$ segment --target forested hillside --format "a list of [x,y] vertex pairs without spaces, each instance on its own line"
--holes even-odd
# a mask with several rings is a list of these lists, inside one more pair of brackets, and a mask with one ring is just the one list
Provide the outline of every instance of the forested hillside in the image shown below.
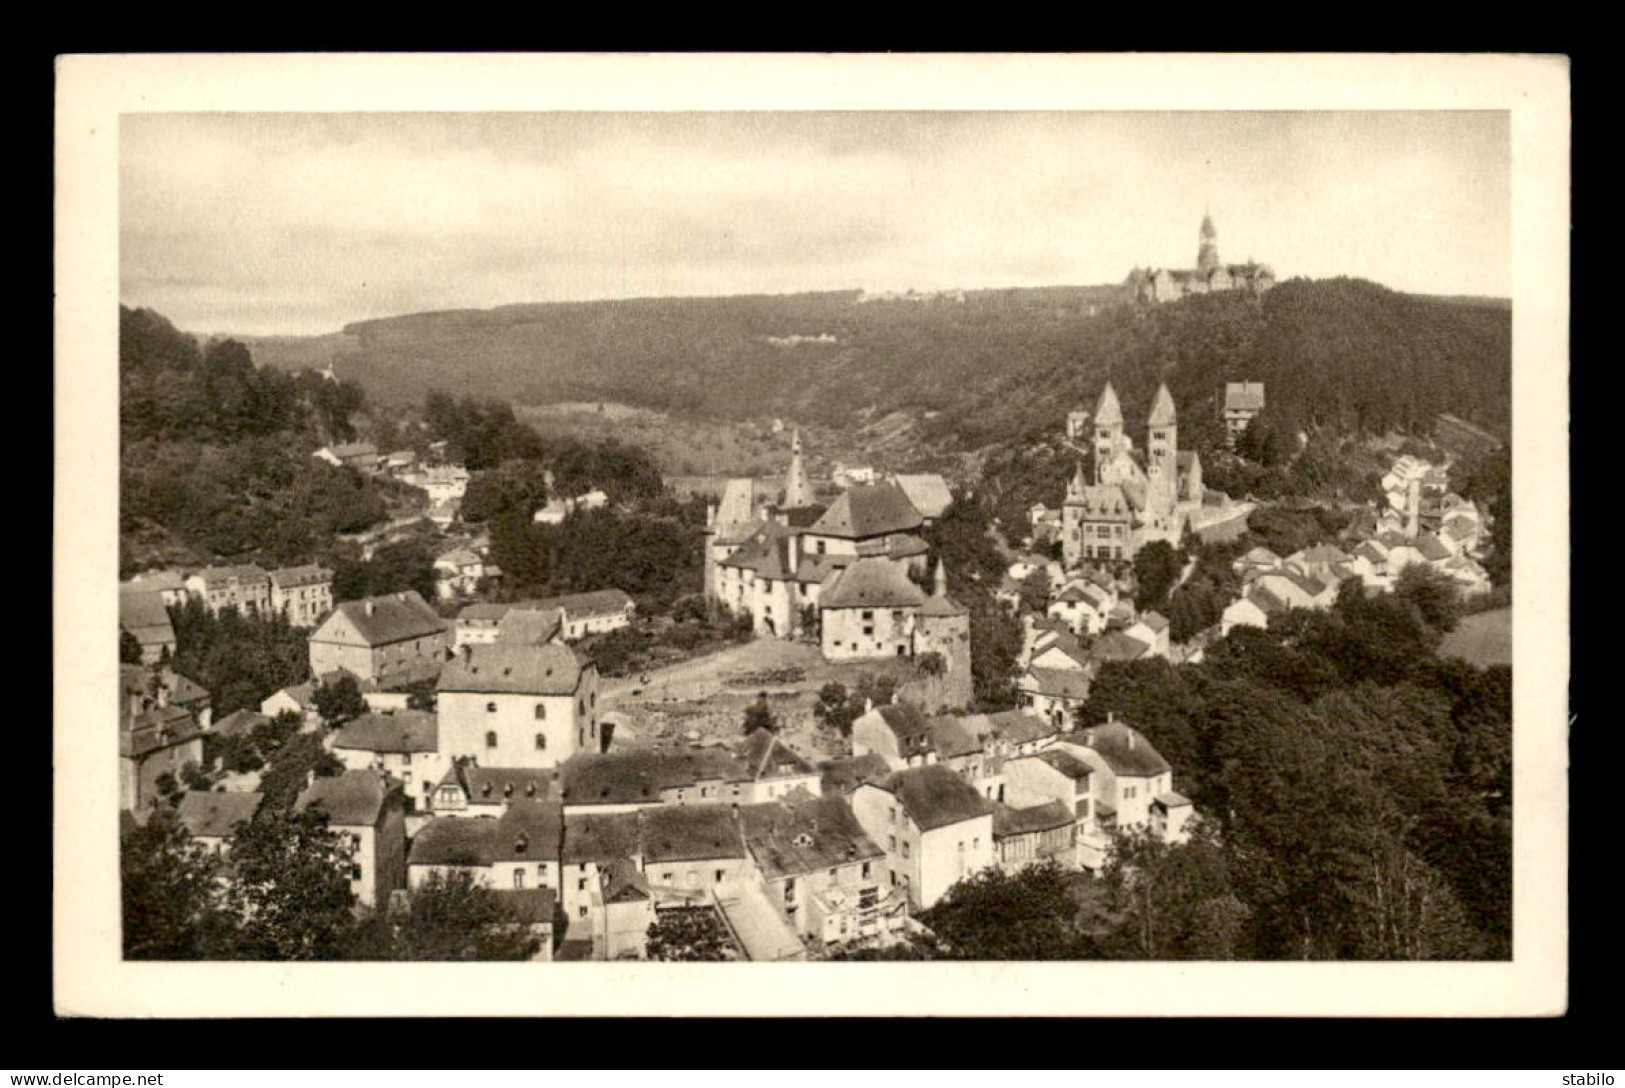
[[[1091,403],[1105,377],[1112,377],[1127,407],[1148,402],[1158,380],[1167,380],[1188,419],[1210,418],[1224,381],[1246,379],[1268,382],[1271,409],[1286,420],[1373,431],[1426,429],[1440,410],[1504,431],[1510,416],[1510,308],[1469,301],[1404,295],[1362,280],[1289,281],[1258,299],[1237,291],[1153,307],[1125,306],[1114,288],[1058,288],[967,292],[963,299],[859,301],[857,292],[545,304],[415,315],[357,323],[329,341],[342,373],[365,384],[375,398],[419,400],[430,387],[526,403],[604,399],[692,414],[751,419],[767,413],[844,424],[857,410],[936,412],[929,430],[965,448],[1017,441],[1058,430],[1067,409]],[[294,367],[312,361],[295,341],[270,341],[257,348],[263,361]]]

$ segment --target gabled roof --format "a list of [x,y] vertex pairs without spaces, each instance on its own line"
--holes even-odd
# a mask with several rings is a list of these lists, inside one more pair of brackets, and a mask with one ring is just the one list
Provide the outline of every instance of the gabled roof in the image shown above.
[[747,856],[739,831],[734,822],[730,805],[663,805],[645,809],[640,813],[645,864],[707,860],[741,859]]
[[989,814],[992,806],[980,793],[949,768],[941,764],[931,764],[896,772],[875,785],[898,798],[903,808],[923,832]]
[[500,803],[518,800],[545,800],[557,796],[559,775],[556,769],[483,767],[464,764],[455,769],[460,783],[464,785],[468,799],[473,804]]
[[1356,556],[1361,556],[1376,564],[1381,564],[1387,560],[1387,550],[1379,541],[1368,540],[1361,543],[1355,551]]
[[562,800],[569,805],[658,803],[663,790],[694,787],[701,781],[745,782],[754,780],[749,768],[735,755],[719,748],[657,748],[652,747],[605,753],[583,753],[572,757],[562,765]]
[[334,572],[319,565],[311,564],[270,571],[268,576],[271,582],[280,589],[287,589],[301,586],[327,583],[333,580]]
[[1060,731],[1046,717],[1021,710],[1009,710],[986,716],[987,725],[1003,739],[1013,745],[1019,745],[1054,735]]
[[214,720],[211,727],[216,734],[227,736],[248,736],[259,726],[270,722],[271,718],[261,713],[244,709],[240,709],[222,717]]
[[640,852],[638,813],[634,812],[604,814],[567,814],[564,818],[564,841],[562,861],[566,864],[596,864],[604,866],[623,858],[629,858]]
[[1173,808],[1191,805],[1191,801],[1175,791],[1170,790],[1156,795],[1153,802],[1165,808]]
[[1153,609],[1140,614],[1139,621],[1156,633],[1169,627],[1169,619]]
[[1290,558],[1301,562],[1317,564],[1330,564],[1345,561],[1350,557],[1340,549],[1330,544],[1323,543],[1301,550]]
[[332,826],[374,826],[391,792],[399,790],[399,783],[385,775],[370,769],[347,770],[334,777],[318,777],[300,794],[297,804],[298,810],[313,807],[325,812]]
[[1075,815],[1068,806],[1059,801],[1050,801],[1033,807],[1018,809],[997,802],[994,807],[993,832],[995,839],[999,839],[1023,834],[1032,834],[1068,826],[1076,822]]
[[874,558],[860,560],[841,571],[835,579],[824,588],[819,602],[821,608],[913,608],[922,605],[926,599],[925,593],[909,579],[903,567],[888,560]]
[[358,750],[382,753],[417,753],[438,751],[438,718],[433,712],[403,710],[390,712],[370,712],[345,724],[333,738],[332,747],[336,749]]
[[1022,690],[1047,696],[1081,700],[1088,698],[1090,687],[1088,673],[1079,670],[1038,667],[1030,667],[1020,686]]
[[905,757],[933,750],[934,737],[931,722],[917,706],[908,702],[903,702],[877,707],[872,712],[886,725],[897,741],[899,752]]
[[890,768],[883,757],[873,752],[860,756],[843,756],[818,763],[822,788],[826,794],[838,793],[843,794],[849,793],[865,782],[877,781],[890,775]]
[[212,588],[234,582],[247,582],[262,583],[268,580],[267,572],[256,565],[245,565],[209,567],[197,572],[194,577],[202,580],[206,588]]
[[265,796],[257,792],[217,792],[189,791],[183,796],[177,811],[178,818],[192,837],[224,838],[232,835],[239,824],[252,820]]
[[737,748],[738,755],[754,780],[812,775],[817,773],[809,762],[784,744],[774,731],[759,727],[751,732]]
[[1263,382],[1234,382],[1226,384],[1225,397],[1225,408],[1229,410],[1262,410],[1265,406],[1265,387]]
[[444,667],[437,685],[437,692],[502,693],[544,695],[570,695],[577,691],[584,671],[591,666],[572,648],[559,644],[541,645],[499,641],[487,644],[466,644]]
[[1069,752],[1063,749],[1052,747],[1027,758],[1040,760],[1061,774],[1076,781],[1086,779],[1093,773],[1093,769],[1088,763]]
[[412,838],[408,859],[408,865],[486,866],[490,864],[490,848],[497,821],[491,818],[435,817],[424,824]]
[[507,611],[498,621],[496,641],[522,645],[544,645],[555,640],[561,632],[564,614],[556,609],[515,608]]
[[910,502],[921,515],[930,518],[939,517],[952,503],[952,495],[948,485],[940,474],[920,474],[916,475],[897,475],[896,484],[902,488]]
[[619,857],[610,862],[606,873],[602,875],[603,898],[606,903],[629,902],[649,898],[649,890],[646,878],[630,857]]
[[510,917],[516,922],[525,925],[553,924],[557,899],[556,894],[552,888],[543,886],[531,888],[504,888],[494,889],[494,893],[500,902],[506,907]]
[[121,587],[119,594],[119,624],[142,642],[174,642],[175,638],[171,621],[161,591]]
[[1096,640],[1090,648],[1090,657],[1096,661],[1134,661],[1144,656],[1151,648],[1146,642],[1120,631],[1110,631]]
[[841,865],[883,857],[883,853],[864,832],[846,799],[838,794],[789,803],[780,802],[743,806],[741,812],[745,844],[766,880],[825,871]]
[[1097,752],[1116,776],[1148,777],[1171,772],[1171,767],[1150,742],[1137,730],[1122,722],[1109,722],[1082,729],[1076,742]]
[[535,610],[555,609],[563,611],[570,618],[612,615],[634,608],[634,602],[630,595],[620,589],[607,589],[542,599],[534,602],[529,607]]
[[1417,538],[1414,545],[1419,553],[1428,561],[1438,561],[1448,558],[1454,553],[1433,534],[1426,534]]
[[977,754],[984,750],[981,740],[963,726],[956,718],[949,716],[942,716],[933,719],[929,722],[933,744],[940,758],[946,759]]
[[[338,603],[334,614],[343,616],[352,624],[366,644],[374,647],[416,638],[443,634],[446,624],[416,591],[412,590],[382,596]],[[331,617],[315,634],[320,635],[333,623]]]
[[1286,612],[1291,608],[1286,602],[1266,588],[1261,586],[1255,586],[1246,598],[1266,615],[1274,615]]
[[849,539],[859,539],[892,533],[913,531],[921,526],[923,519],[903,489],[895,483],[857,484],[843,492],[808,531],[812,534]]
[[563,829],[562,806],[557,802],[545,802],[533,800],[515,800],[495,823],[492,860],[509,861],[556,861],[560,858]]

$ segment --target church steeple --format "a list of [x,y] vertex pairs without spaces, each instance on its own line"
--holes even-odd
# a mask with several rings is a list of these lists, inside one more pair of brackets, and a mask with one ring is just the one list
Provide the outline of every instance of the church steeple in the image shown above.
[[1105,385],[1096,407],[1092,423],[1095,478],[1096,484],[1107,482],[1109,467],[1125,446],[1124,419],[1120,403],[1109,380]]
[[1208,273],[1219,267],[1221,263],[1217,247],[1215,228],[1210,214],[1205,214],[1199,232],[1199,249],[1197,268],[1200,273]]
[[784,502],[786,508],[799,508],[812,505],[813,495],[803,462],[802,447],[798,429],[793,431],[791,463],[786,475]]

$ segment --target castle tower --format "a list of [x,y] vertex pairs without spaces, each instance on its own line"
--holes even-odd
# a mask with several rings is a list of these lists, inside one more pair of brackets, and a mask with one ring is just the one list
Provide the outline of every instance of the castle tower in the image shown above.
[[1159,510],[1171,513],[1177,494],[1177,421],[1175,403],[1165,383],[1160,383],[1148,419],[1147,469],[1151,490],[1162,497],[1158,504]]
[[813,504],[813,492],[804,466],[799,428],[793,432],[791,463],[786,475],[786,479],[783,506],[791,509],[809,506]]
[[1124,418],[1118,398],[1109,380],[1102,391],[1094,413],[1093,432],[1096,483],[1108,482],[1103,475],[1124,444]]
[[1216,240],[1216,231],[1210,215],[1205,214],[1199,231],[1199,252],[1197,262],[1197,271],[1203,274],[1210,273],[1221,265]]
[[948,596],[945,564],[939,559],[934,580],[934,592],[915,612],[913,632],[913,648],[916,658],[934,652],[942,658],[943,672],[920,687],[913,696],[927,713],[940,713],[967,709],[975,701],[970,660],[970,617],[968,611]]

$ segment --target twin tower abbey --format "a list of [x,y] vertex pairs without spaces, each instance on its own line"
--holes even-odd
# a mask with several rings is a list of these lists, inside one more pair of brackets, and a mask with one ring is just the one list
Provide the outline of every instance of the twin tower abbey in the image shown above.
[[1150,303],[1173,301],[1190,295],[1237,290],[1246,290],[1261,294],[1276,283],[1272,268],[1249,260],[1246,264],[1227,265],[1221,262],[1217,244],[1217,233],[1210,215],[1205,215],[1200,228],[1196,269],[1134,268],[1126,281],[1136,301]]

